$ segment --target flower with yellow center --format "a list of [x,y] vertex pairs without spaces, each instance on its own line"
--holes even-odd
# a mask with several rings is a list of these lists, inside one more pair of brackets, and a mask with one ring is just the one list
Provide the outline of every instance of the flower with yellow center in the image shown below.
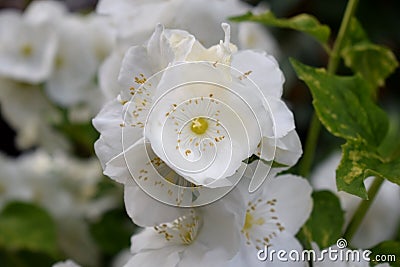
[[[238,255],[228,264],[223,266],[229,267],[238,266],[265,266],[266,263],[258,260],[257,255],[258,250],[268,247],[277,251],[281,249],[288,251],[293,249],[301,252],[302,249],[300,243],[296,240],[295,236],[300,228],[308,218],[312,209],[311,187],[305,179],[292,175],[282,175],[267,180],[261,189],[250,196],[247,191],[247,182],[240,181],[239,187],[247,204],[243,226],[241,230],[242,236],[241,248]],[[304,263],[298,261],[298,266],[304,266]],[[277,262],[269,262],[268,264],[280,264]],[[282,264],[289,264],[285,262]]]
[[[293,115],[281,99],[284,78],[275,60],[266,54],[248,50],[238,51],[235,45],[230,43],[230,25],[222,24],[225,37],[218,45],[206,48],[192,35],[182,30],[166,30],[159,24],[146,45],[131,47],[125,55],[119,75],[119,85],[123,88],[117,98],[106,105],[93,121],[101,136],[95,146],[96,152],[101,161],[106,175],[126,185],[125,195],[128,212],[135,222],[141,225],[152,225],[178,217],[180,211],[156,202],[152,197],[170,205],[192,207],[212,202],[229,192],[243,175],[246,165],[243,161],[255,154],[272,165],[275,151],[279,152],[279,162],[286,166],[294,165],[301,153],[301,146],[294,128]],[[154,215],[144,214],[143,201],[156,209]],[[254,183],[258,188],[264,177]]]
[[28,83],[32,83],[36,84],[45,81],[50,75],[52,70],[53,62],[57,47],[57,39],[55,31],[50,25],[34,23],[27,18],[26,14],[21,14],[15,11],[3,10],[0,13],[0,76]]
[[181,216],[170,222],[162,223],[153,227],[148,227],[131,238],[131,251],[133,255],[129,262],[124,266],[129,267],[134,267],[139,266],[143,267],[162,266],[168,267],[177,266],[185,267],[216,266],[222,266],[236,255],[239,249],[240,241],[240,226],[242,222],[241,215],[237,210],[242,210],[243,204],[239,197],[241,193],[234,191],[223,199],[219,201],[200,208],[186,210]]

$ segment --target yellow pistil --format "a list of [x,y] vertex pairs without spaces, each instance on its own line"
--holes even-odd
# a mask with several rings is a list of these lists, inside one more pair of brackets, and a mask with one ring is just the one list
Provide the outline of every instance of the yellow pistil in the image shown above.
[[250,212],[246,212],[245,222],[243,228],[244,231],[251,229],[253,226],[254,225],[263,225],[265,222],[264,218],[262,218],[262,217],[255,220],[253,216]]
[[24,44],[20,49],[20,53],[25,57],[30,57],[32,55],[33,51],[33,47],[29,44]]
[[207,119],[206,119],[202,117],[199,117],[192,120],[191,128],[192,132],[193,132],[199,135],[200,135],[204,134],[207,130],[208,128],[208,124]]
[[62,57],[60,56],[56,56],[55,59],[55,68],[58,69],[62,68],[63,64],[64,66],[64,61]]

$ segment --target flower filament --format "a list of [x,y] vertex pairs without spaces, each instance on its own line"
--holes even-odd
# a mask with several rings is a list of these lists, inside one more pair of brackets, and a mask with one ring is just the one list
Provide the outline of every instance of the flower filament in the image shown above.
[[154,230],[159,234],[163,235],[166,240],[174,242],[180,245],[190,245],[196,238],[200,229],[201,225],[201,221],[200,217],[196,215],[194,210],[190,210],[190,214],[180,217],[171,223],[165,223],[154,227]]

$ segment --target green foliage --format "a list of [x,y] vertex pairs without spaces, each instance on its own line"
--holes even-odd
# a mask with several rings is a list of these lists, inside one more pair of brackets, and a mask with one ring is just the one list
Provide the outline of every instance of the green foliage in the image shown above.
[[54,221],[46,211],[36,205],[20,202],[12,202],[5,206],[0,215],[0,247],[10,251],[27,250],[54,255],[58,253],[57,245],[56,228]]
[[389,156],[380,152],[380,148],[384,141],[387,135],[389,122],[386,113],[377,106],[373,101],[371,97],[371,88],[366,81],[358,75],[350,77],[343,77],[329,74],[323,69],[317,69],[302,64],[292,59],[292,64],[296,70],[297,74],[309,87],[313,96],[313,103],[318,116],[320,120],[324,125],[333,135],[346,139],[347,143],[342,146],[343,154],[341,162],[336,173],[337,185],[339,189],[366,199],[368,198],[366,190],[363,182],[366,177],[371,176],[379,176],[395,183],[400,184],[400,158]]
[[300,231],[298,237],[307,247],[313,241],[317,243],[320,248],[325,248],[334,244],[341,237],[341,233],[344,222],[344,215],[339,200],[336,195],[328,191],[317,191],[312,194],[314,206],[310,217]]
[[361,75],[361,77],[367,81],[374,89],[384,85],[385,79],[399,66],[396,58],[392,51],[385,47],[371,43],[368,38],[364,30],[360,24],[356,19],[353,19],[350,24],[349,31],[344,41],[344,45],[341,54],[346,65],[356,73]]
[[371,88],[360,76],[344,77],[329,74],[323,69],[318,69],[304,65],[292,59],[291,61],[299,78],[307,84],[311,91],[313,98],[313,103],[318,116],[326,128],[335,136],[350,140],[357,142],[362,142],[373,145],[378,146],[386,134],[388,126],[388,120],[385,112],[378,107],[372,100],[369,94]]
[[18,251],[2,251],[0,248],[0,267],[21,267],[44,266],[52,266],[56,262],[62,260],[51,257],[50,255],[43,253],[35,252],[26,250]]
[[[375,265],[387,262],[392,266],[396,267],[400,267],[400,242],[394,241],[386,241],[381,243],[370,249],[373,253],[370,255],[371,261],[371,265]],[[382,261],[382,259],[386,259],[386,261]],[[378,257],[376,256],[379,255]]]
[[101,220],[91,225],[90,230],[93,237],[96,241],[99,246],[106,254],[110,256],[114,256],[118,253],[124,249],[129,248],[130,244],[130,236],[134,233],[135,227],[122,209],[116,209],[108,212],[104,214]]
[[274,14],[270,11],[267,12],[259,15],[251,14],[253,13],[249,12],[243,15],[235,17],[231,17],[230,20],[237,22],[250,21],[254,22],[258,22],[270,26],[274,26],[283,28],[287,28],[303,32],[309,34],[321,43],[326,44],[329,38],[330,34],[330,28],[326,25],[321,24],[316,18],[308,14],[302,14],[295,16],[291,18],[276,18]]
[[53,127],[63,134],[71,143],[75,154],[81,157],[89,157],[94,155],[94,148],[93,144],[99,138],[99,133],[95,129],[93,125],[89,122],[79,123],[69,121],[68,115],[66,110],[59,108],[60,111],[64,119],[58,124]]

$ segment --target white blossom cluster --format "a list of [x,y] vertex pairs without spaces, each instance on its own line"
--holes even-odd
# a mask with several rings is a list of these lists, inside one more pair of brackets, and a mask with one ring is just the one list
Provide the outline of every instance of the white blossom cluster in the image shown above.
[[12,10],[3,10],[0,14],[0,84],[2,88],[0,98],[4,117],[17,131],[18,145],[22,148],[26,148],[36,145],[40,145],[52,150],[62,147],[67,147],[67,143],[51,126],[61,120],[60,108],[67,109],[71,120],[80,122],[89,120],[99,110],[104,98],[97,88],[97,69],[110,50],[114,39],[109,23],[101,17],[94,15],[84,16],[68,12],[66,6],[57,1],[35,1],[22,13]]
[[[132,236],[130,250],[115,256],[114,267],[168,267],[309,266],[307,261],[260,261],[256,254],[263,248],[299,252],[304,249],[296,235],[309,218],[313,207],[312,193],[314,188],[335,191],[333,180],[326,179],[337,164],[321,165],[314,174],[310,184],[306,179],[289,173],[302,154],[302,146],[296,130],[293,114],[282,98],[285,79],[276,59],[280,55],[275,41],[261,24],[246,22],[231,24],[227,18],[251,11],[255,13],[265,11],[265,6],[252,7],[238,0],[100,0],[95,11],[87,14],[71,13],[61,1],[39,0],[31,3],[24,11],[0,10],[0,97],[1,113],[7,123],[16,133],[16,145],[23,155],[15,158],[0,153],[0,210],[11,201],[26,201],[44,208],[56,221],[60,247],[71,260],[55,263],[54,267],[96,266],[99,262],[99,251],[89,233],[87,220],[95,220],[118,205],[118,193],[103,194],[98,192],[98,187],[105,175],[122,187],[125,208],[130,220],[141,229]],[[393,234],[396,223],[387,224],[385,237],[378,235],[377,224],[371,216],[363,225],[372,236],[356,236],[355,243],[373,245]],[[378,211],[392,204],[384,196],[400,196],[396,190],[386,185],[374,208]],[[338,193],[348,221],[355,206],[352,200]],[[67,128],[72,126],[94,127],[100,135],[88,142],[84,137],[87,128]],[[74,154],[74,149],[86,149],[94,147],[95,154],[81,158]],[[319,262],[316,266],[351,266],[346,263]],[[394,222],[399,213],[385,213],[386,221]]]
[[[216,22],[208,26],[197,22],[210,16],[214,10],[225,10],[220,5],[235,1],[215,1],[209,6],[200,5],[200,1],[156,1],[143,3],[139,9],[130,8],[130,1],[100,1],[98,12],[110,14],[119,26],[119,47],[101,68],[100,77],[106,90],[115,89],[120,93],[107,103],[92,122],[101,135],[95,145],[96,151],[106,175],[125,185],[125,208],[135,224],[145,228],[132,237],[131,256],[126,266],[254,266],[266,264],[256,259],[257,251],[267,245],[279,249],[303,249],[295,236],[310,214],[312,206],[311,187],[305,179],[292,175],[275,175],[280,171],[294,165],[302,153],[292,114],[281,99],[284,77],[273,57],[265,52],[243,49],[247,45],[239,43],[239,48],[230,41],[240,39],[239,29],[223,23],[221,28],[217,27],[222,17],[231,14],[222,12],[208,21]],[[266,181],[251,195],[248,190],[250,181],[261,179],[269,171]],[[146,18],[146,9],[163,10],[162,16]],[[179,17],[169,18],[167,10],[177,8],[188,11],[179,13]],[[138,45],[137,31],[150,39]],[[260,158],[249,165],[243,162],[253,154]],[[149,36],[145,26],[153,25],[155,31]],[[155,19],[154,23],[134,23],[145,19]],[[214,39],[222,34],[223,29],[226,36],[218,43]],[[304,266],[305,262],[293,262],[294,265]],[[221,194],[222,199],[214,199],[214,194]],[[139,29],[127,25],[141,25]],[[181,29],[168,29],[169,25]]]

